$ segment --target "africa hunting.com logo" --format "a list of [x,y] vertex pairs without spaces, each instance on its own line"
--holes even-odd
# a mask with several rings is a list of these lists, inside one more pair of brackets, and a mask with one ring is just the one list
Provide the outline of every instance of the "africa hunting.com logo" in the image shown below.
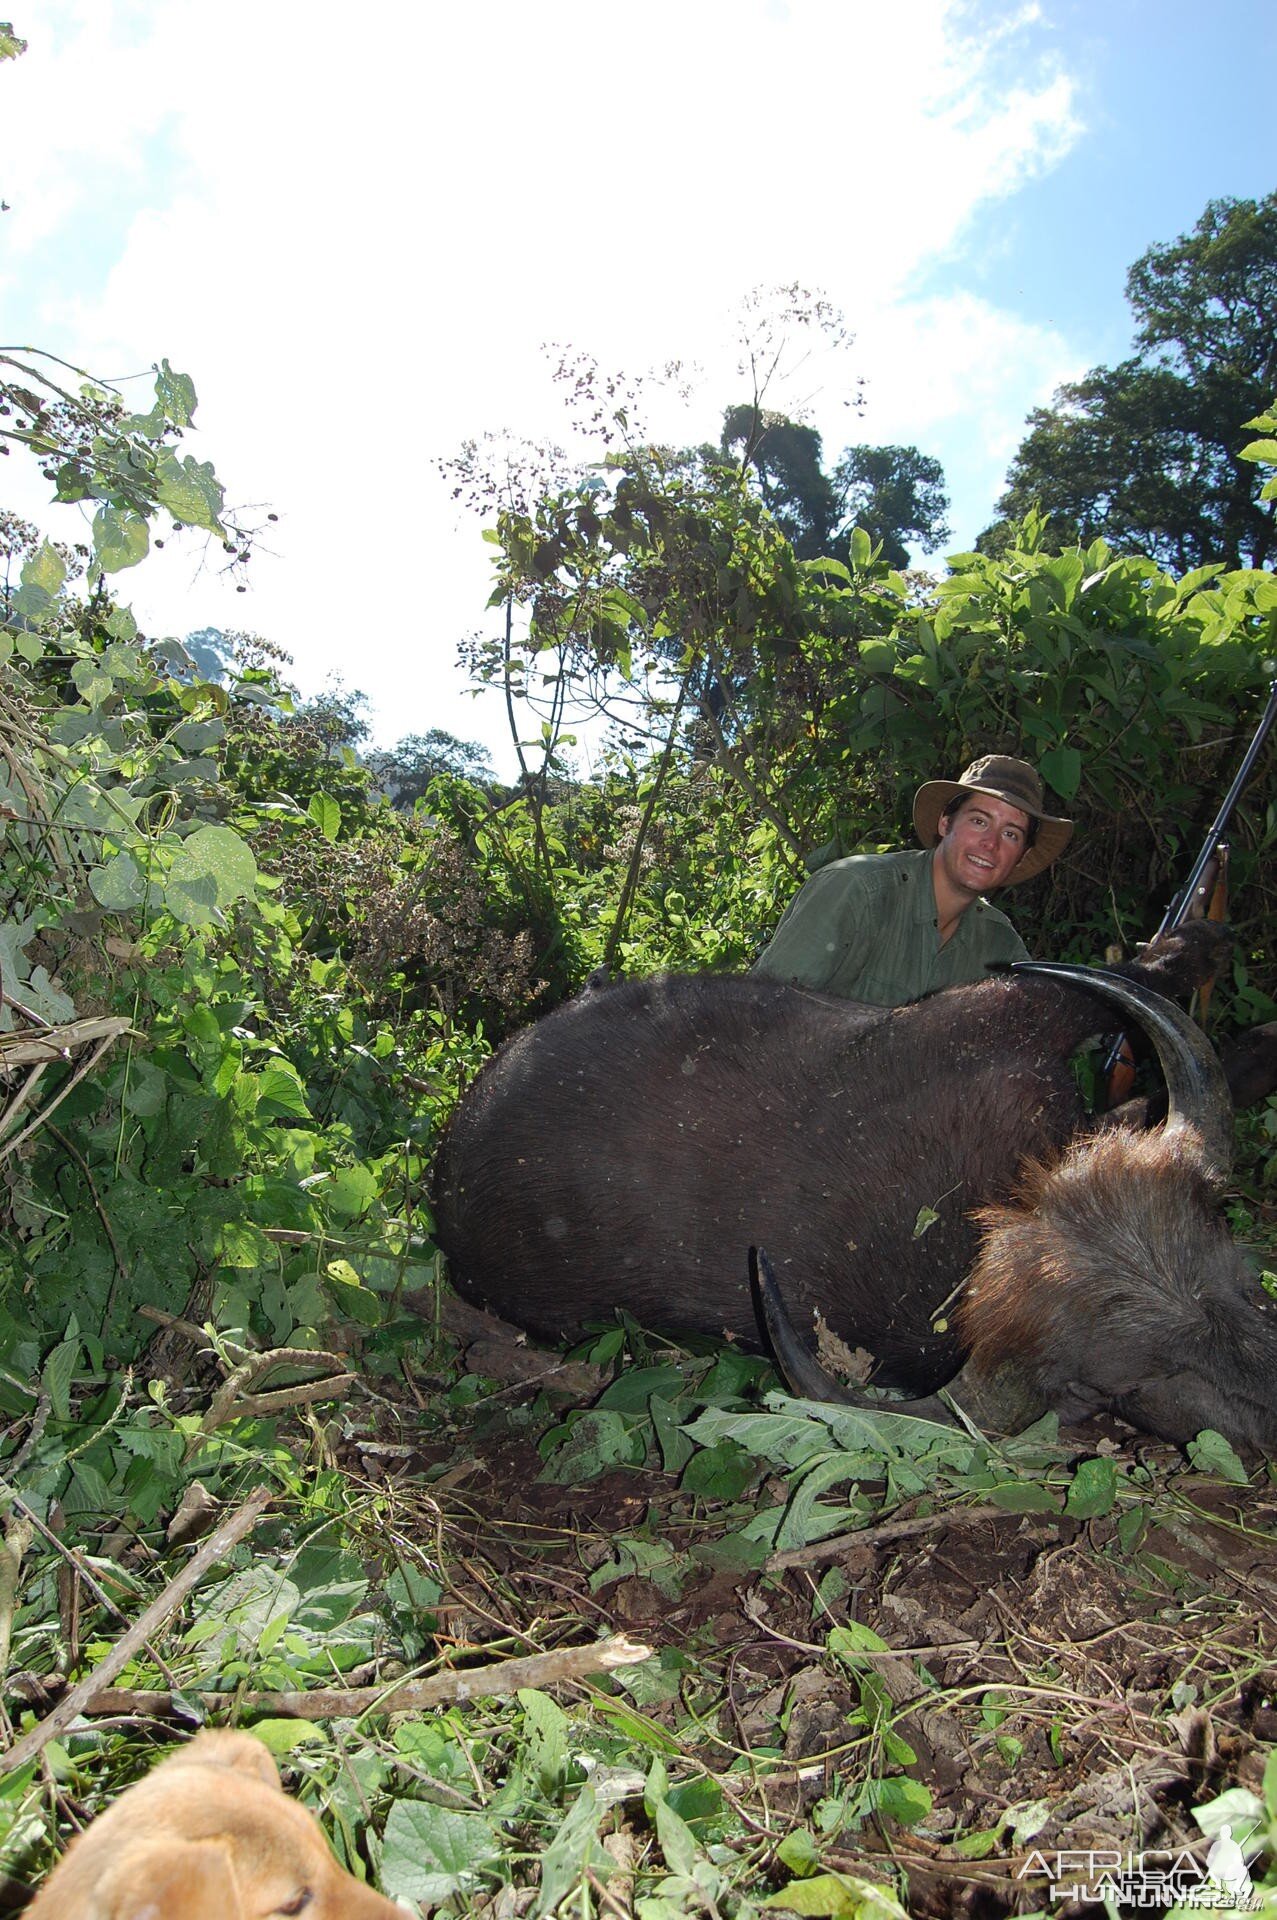
[[1176,1908],[1224,1912],[1254,1912],[1260,1907],[1242,1849],[1233,1839],[1229,1825],[1223,1825],[1202,1862],[1188,1848],[1173,1856],[1163,1850],[1125,1855],[1115,1849],[1065,1849],[1053,1853],[1033,1852],[1016,1872],[1020,1880],[1046,1880],[1051,1901],[1105,1904],[1111,1913],[1120,1908],[1152,1910]]

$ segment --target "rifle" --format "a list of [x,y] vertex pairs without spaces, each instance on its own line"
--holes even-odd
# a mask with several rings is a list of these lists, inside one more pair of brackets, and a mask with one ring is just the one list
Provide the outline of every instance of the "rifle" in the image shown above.
[[[1223,834],[1277,716],[1277,677],[1270,682],[1268,702],[1234,779],[1206,835],[1200,851],[1186,881],[1167,908],[1153,936],[1154,941],[1194,918],[1224,919],[1229,845]],[[1125,1032],[1116,1038],[1103,1068],[1107,1107],[1115,1107],[1128,1097],[1134,1078],[1134,1058]]]

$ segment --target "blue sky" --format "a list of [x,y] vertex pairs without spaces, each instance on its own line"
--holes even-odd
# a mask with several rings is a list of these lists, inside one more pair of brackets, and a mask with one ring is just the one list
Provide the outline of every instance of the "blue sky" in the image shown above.
[[[1193,226],[1209,198],[1259,198],[1277,188],[1277,160],[1271,111],[1262,98],[1277,55],[1277,7],[1244,0],[1220,0],[1211,8],[1185,0],[1051,0],[1043,8],[1039,44],[1055,47],[1075,86],[1080,132],[1067,153],[1000,211],[991,209],[978,223],[987,244],[1000,229],[999,242],[985,255],[986,289],[1039,323],[1062,328],[1089,365],[1117,360],[1130,349],[1129,311],[1122,296],[1127,268],[1151,243],[1169,241]],[[980,248],[977,239],[970,258],[976,271]]]
[[[499,702],[468,698],[455,644],[484,625],[490,550],[453,506],[434,464],[473,434],[568,437],[540,343],[561,340],[629,370],[679,357],[692,368],[690,402],[654,394],[651,427],[672,439],[713,437],[724,405],[739,397],[733,317],[752,286],[798,281],[827,293],[856,337],[844,354],[819,355],[769,398],[788,411],[804,398],[832,459],[849,440],[916,443],[947,469],[956,549],[986,525],[1027,412],[1064,380],[1129,350],[1125,270],[1148,245],[1187,231],[1211,196],[1260,196],[1277,186],[1265,92],[1277,63],[1277,9],[1270,0],[1038,0],[648,0],[640,11],[608,0],[487,0],[482,8],[373,6],[356,16],[327,0],[89,0],[14,0],[28,54],[0,76],[0,343],[34,342],[107,376],[142,371],[163,356],[197,381],[201,456],[214,458],[236,501],[267,503],[280,514],[274,552],[255,560],[248,596],[174,545],[120,585],[150,632],[246,626],[287,647],[306,691],[335,671],[370,695],[379,740],[436,726],[487,742],[503,770],[512,765]],[[77,529],[10,460],[4,501],[68,539]],[[867,382],[863,417],[847,406],[858,376]]]

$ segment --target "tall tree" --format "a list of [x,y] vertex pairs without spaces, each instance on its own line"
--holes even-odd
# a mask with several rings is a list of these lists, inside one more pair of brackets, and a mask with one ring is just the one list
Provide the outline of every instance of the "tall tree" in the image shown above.
[[764,503],[800,559],[816,558],[832,552],[841,515],[839,498],[822,465],[822,437],[815,429],[779,413],[746,402],[728,409],[724,416],[721,445],[724,453],[734,453],[755,478]]
[[949,505],[941,463],[912,446],[858,446],[845,449],[831,475],[822,467],[822,438],[812,427],[746,403],[726,410],[721,441],[724,452],[733,452],[754,475],[763,501],[801,560],[844,552],[853,527],[860,526],[882,547],[882,556],[893,568],[907,566],[912,544],[930,553],[950,536],[945,517]]
[[949,505],[941,463],[910,445],[846,448],[834,471],[833,482],[841,502],[844,540],[854,526],[863,528],[882,549],[882,557],[891,567],[904,568],[909,562],[909,547],[916,545],[929,554],[951,536],[946,517]]
[[462,740],[442,728],[431,728],[425,734],[414,733],[401,738],[393,749],[374,750],[365,759],[377,782],[397,809],[408,811],[424,796],[432,780],[445,773],[483,786],[494,786],[497,778],[486,749],[478,743]]
[[[1141,550],[1178,571],[1217,561],[1229,566],[1264,566],[1277,550],[1277,520],[1272,502],[1262,501],[1260,477],[1238,456],[1248,437],[1242,424],[1269,404],[1277,387],[1277,197],[1276,192],[1259,201],[1223,199],[1210,201],[1191,233],[1151,248],[1130,268],[1125,289],[1136,320],[1135,353],[1115,367],[1096,367],[1081,380],[1058,389],[1053,407],[1034,410],[997,510],[1014,523],[1037,504],[1050,515],[1052,544],[1062,546],[1102,537],[1118,550]],[[980,545],[994,549],[1002,542],[1002,525],[982,534]]]

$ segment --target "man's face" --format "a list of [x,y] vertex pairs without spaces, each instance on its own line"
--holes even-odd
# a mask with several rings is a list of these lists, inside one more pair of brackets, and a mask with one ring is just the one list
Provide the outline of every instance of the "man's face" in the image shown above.
[[1029,819],[1023,811],[993,797],[978,794],[963,803],[959,811],[938,823],[941,836],[937,857],[949,881],[956,889],[974,895],[988,892],[1004,884],[1027,848]]

